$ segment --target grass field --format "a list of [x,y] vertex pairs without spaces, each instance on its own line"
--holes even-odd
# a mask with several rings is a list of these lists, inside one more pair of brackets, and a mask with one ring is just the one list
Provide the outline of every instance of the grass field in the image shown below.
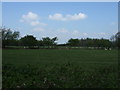
[[4,48],[2,57],[3,67],[3,88],[7,88],[5,87],[12,88],[26,88],[24,87],[45,88],[55,87],[62,88],[72,88],[70,87],[77,88],[97,88],[95,87],[104,88],[117,88],[117,77],[118,73],[117,72],[118,58],[118,54],[117,50],[98,50],[70,49],[66,50],[62,49],[35,49],[37,50],[31,49],[5,49]]

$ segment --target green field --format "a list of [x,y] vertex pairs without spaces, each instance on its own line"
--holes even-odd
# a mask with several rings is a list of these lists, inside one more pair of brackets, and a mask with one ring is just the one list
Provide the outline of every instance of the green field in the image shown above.
[[95,87],[104,88],[117,88],[117,75],[118,55],[118,51],[116,50],[97,50],[77,49],[8,49],[4,49],[2,53],[3,73],[3,88],[9,87],[14,88],[32,87],[43,88],[48,87],[48,88],[53,87],[72,88],[70,87],[79,88],[97,88]]

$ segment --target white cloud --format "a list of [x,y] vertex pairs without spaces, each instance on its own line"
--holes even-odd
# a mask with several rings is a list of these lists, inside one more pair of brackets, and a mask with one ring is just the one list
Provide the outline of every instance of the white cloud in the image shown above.
[[29,11],[27,15],[23,15],[22,18],[25,20],[38,20],[38,15],[34,13],[30,12]]
[[83,33],[84,36],[87,36],[89,34],[87,33]]
[[107,34],[103,32],[101,32],[97,34],[101,35],[105,35]]
[[57,13],[53,15],[49,15],[49,19],[53,20],[64,21],[77,20],[81,20],[86,18],[88,16],[86,14],[82,13],[71,15],[68,14],[68,15],[63,16],[62,14],[58,13]]
[[38,28],[34,28],[33,31],[37,32],[41,32],[45,31],[45,29],[40,27],[36,27]]
[[57,13],[53,15],[49,15],[49,19],[56,20],[60,20],[64,21],[66,19],[62,17],[64,16],[63,15],[58,13]]
[[28,12],[26,15],[22,15],[21,20],[20,18],[20,22],[24,22],[30,24],[32,26],[42,25],[45,26],[46,24],[45,23],[41,23],[39,20],[39,16],[36,14],[32,12]]
[[29,22],[31,24],[29,25],[35,26],[40,24],[40,22],[38,21],[33,21]]
[[78,30],[75,30],[71,33],[75,35],[77,34],[80,34]]
[[71,38],[77,38],[79,39],[84,38],[88,38],[86,37],[91,38],[100,38],[98,39],[103,38],[108,38],[108,40],[111,36],[111,35],[105,32],[80,32],[80,30],[70,30],[66,28],[59,28],[61,29],[57,28],[59,29],[49,28],[35,27],[31,30],[31,34],[32,33],[37,36],[38,36],[38,39],[41,39],[43,37],[48,37],[52,38],[56,36],[57,38],[58,36],[58,43],[65,43]]
[[58,33],[68,33],[69,31],[67,29],[63,28],[61,29],[60,30],[59,28]]

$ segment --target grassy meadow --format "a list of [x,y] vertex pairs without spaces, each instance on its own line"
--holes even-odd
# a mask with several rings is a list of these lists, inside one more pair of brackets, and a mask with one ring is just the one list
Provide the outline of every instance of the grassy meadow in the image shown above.
[[117,79],[118,75],[118,51],[116,50],[98,50],[78,49],[3,49],[2,53],[3,77],[3,88],[116,88],[118,87],[117,83],[118,83]]

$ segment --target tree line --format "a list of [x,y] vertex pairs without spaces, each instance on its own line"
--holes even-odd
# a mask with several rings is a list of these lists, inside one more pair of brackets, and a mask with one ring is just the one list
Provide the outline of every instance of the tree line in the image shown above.
[[48,48],[51,47],[63,46],[67,46],[72,47],[72,46],[79,47],[92,47],[105,48],[109,48],[120,47],[120,32],[116,33],[115,35],[111,36],[110,40],[108,39],[102,39],[104,38],[98,39],[86,38],[82,39],[84,38],[80,39],[74,39],[72,38],[67,41],[67,43],[63,44],[57,44],[57,42],[55,42],[59,39],[56,37],[53,38],[45,37],[40,40],[37,40],[36,37],[35,37],[32,35],[27,35],[23,37],[20,38],[20,32],[16,31],[12,31],[11,29],[3,28],[1,28],[0,30],[0,34],[1,32],[0,38],[2,42],[2,48],[5,48],[9,46],[22,46],[30,48],[40,48],[41,46],[48,47]]

